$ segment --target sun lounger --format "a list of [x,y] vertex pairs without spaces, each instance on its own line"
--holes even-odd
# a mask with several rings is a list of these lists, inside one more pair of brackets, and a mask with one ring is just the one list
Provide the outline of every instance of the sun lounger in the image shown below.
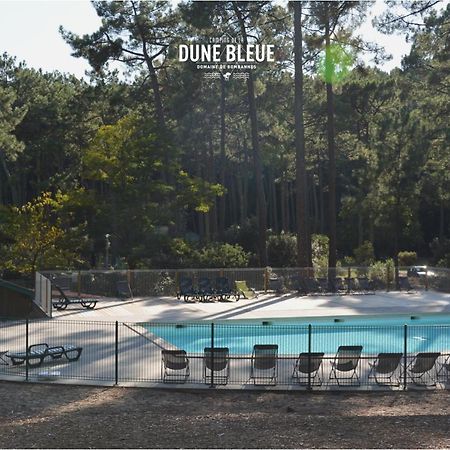
[[247,299],[251,299],[257,297],[258,295],[254,289],[248,287],[246,281],[244,280],[240,280],[242,281],[235,281],[236,290],[237,290],[239,294],[243,296],[243,298]]
[[278,361],[277,357],[278,351],[278,345],[274,344],[268,344],[264,345],[254,345],[251,360],[251,367],[250,378],[254,384],[267,385],[274,385],[277,383]]
[[447,357],[444,362],[445,363],[439,363],[440,365],[437,375],[438,380],[440,380],[446,383],[450,381],[450,355],[447,355]]
[[[436,386],[437,376],[436,362],[439,357],[442,354],[438,352],[421,352],[416,355],[412,361],[408,364],[407,368],[407,372],[411,379],[414,384],[423,386],[427,385]],[[432,383],[428,384],[423,382],[425,376],[431,378]],[[433,380],[431,373],[435,371],[435,376]]]
[[212,286],[211,281],[209,278],[205,277],[201,277],[198,281],[198,294],[200,297],[202,302],[209,302],[216,301],[217,297],[216,298],[216,293]]
[[308,384],[320,386],[322,383],[322,378],[319,374],[319,370],[322,371],[322,364],[324,353],[300,353],[298,358],[294,366],[292,377],[296,381],[301,384],[307,385]]
[[182,350],[162,350],[161,377],[164,383],[185,383],[190,375],[190,369],[189,360],[187,357],[186,351]]
[[401,383],[398,375],[393,383],[393,379],[394,375],[398,374],[398,370],[400,366],[402,355],[402,353],[379,353],[377,357],[373,363],[368,362],[371,368],[369,372],[368,378],[374,378],[377,384],[382,385],[392,385],[397,386]]
[[205,383],[223,384],[227,384],[229,377],[229,349],[225,347],[221,348],[218,347],[213,349],[209,348],[204,348],[203,373]]
[[[339,346],[334,359],[331,363],[332,368],[330,374],[330,380],[335,379],[340,386],[342,381],[347,381],[351,385],[359,385],[360,383],[357,370],[363,346]],[[343,376],[343,374],[350,374],[350,376]],[[353,383],[353,379],[355,379],[355,383]]]
[[215,293],[218,297],[220,301],[229,301],[233,298],[235,301],[239,301],[239,292],[232,289],[229,279],[225,277],[216,277],[216,286]]
[[68,297],[61,287],[58,285],[53,284],[52,286],[60,293],[61,297],[56,299],[52,299],[52,303],[55,308],[59,310],[63,310],[67,308],[68,305],[73,304],[80,304],[83,308],[90,309],[94,309],[97,303],[97,299],[93,298],[75,297]]
[[198,293],[193,286],[193,279],[189,277],[182,277],[179,282],[179,290],[177,293],[177,298],[179,299],[183,298],[185,302],[191,302],[189,301],[197,302],[199,298]]
[[42,343],[29,346],[27,352],[9,352],[5,355],[10,358],[13,366],[22,364],[28,360],[28,367],[39,367],[47,357],[51,360],[61,359],[63,356],[70,362],[76,361],[80,358],[82,351],[82,347],[66,344],[59,346],[54,346],[50,347],[47,343]]

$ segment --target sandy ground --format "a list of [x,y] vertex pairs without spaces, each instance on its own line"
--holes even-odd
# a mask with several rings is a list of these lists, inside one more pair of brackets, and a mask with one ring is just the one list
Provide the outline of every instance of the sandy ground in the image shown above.
[[173,391],[146,389],[90,387],[0,382],[0,447],[7,448],[450,448],[450,393],[446,391],[422,392],[356,393],[303,393],[199,391]]

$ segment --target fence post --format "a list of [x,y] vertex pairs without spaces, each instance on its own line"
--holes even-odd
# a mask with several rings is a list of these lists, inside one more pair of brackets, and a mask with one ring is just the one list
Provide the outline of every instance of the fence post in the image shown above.
[[428,268],[426,268],[425,271],[425,290],[428,291],[429,287],[428,272]]
[[312,362],[311,357],[312,343],[312,326],[310,323],[308,326],[308,390],[312,390],[311,379],[311,366]]
[[118,385],[119,375],[119,369],[118,360],[119,350],[118,352],[119,346],[118,340],[119,336],[119,330],[118,321],[116,321],[115,324],[115,385]]
[[26,373],[26,381],[30,380],[29,379],[29,361],[28,357],[29,339],[29,320],[27,317],[26,322],[26,350],[25,354],[26,358],[25,357]]
[[268,287],[268,277],[269,279],[268,269],[269,268],[265,267],[264,272],[264,289],[265,293],[267,293]]
[[403,367],[404,365],[403,372],[403,390],[406,390],[407,384],[407,326],[405,323],[404,328],[404,354]]
[[215,387],[214,384],[214,323],[211,323],[211,381],[210,388],[214,388]]

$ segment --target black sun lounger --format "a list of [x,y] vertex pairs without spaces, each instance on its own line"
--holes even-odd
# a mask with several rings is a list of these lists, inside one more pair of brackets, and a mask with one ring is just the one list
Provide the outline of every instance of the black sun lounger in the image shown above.
[[[360,359],[363,346],[339,346],[334,359],[331,363],[332,368],[330,374],[330,380],[335,379],[340,386],[342,381],[346,385],[359,385],[360,383],[357,369]],[[351,376],[346,376],[343,374],[348,374]]]
[[320,386],[322,383],[322,378],[319,373],[321,369],[324,354],[323,352],[309,353],[300,353],[298,358],[294,366],[292,377],[295,380],[300,384],[306,385],[308,384]]
[[80,304],[83,308],[90,309],[94,309],[97,303],[97,299],[93,298],[73,297],[68,297],[61,287],[57,285],[53,285],[60,294],[62,298],[53,299],[52,301],[53,307],[59,310],[65,310],[69,304]]
[[210,348],[204,348],[203,369],[203,376],[206,383],[222,384],[224,385],[228,383],[230,369],[229,364],[229,348],[225,347]]
[[393,382],[393,379],[398,370],[397,370],[400,366],[401,361],[402,357],[402,353],[379,353],[377,357],[373,363],[368,362],[371,368],[368,377],[369,379],[374,378],[377,384],[382,385],[390,385],[397,386],[401,383],[398,374]]
[[[441,353],[437,352],[422,352],[417,354],[407,367],[407,371],[413,383],[420,386],[436,386],[437,377],[438,373],[436,367],[436,360],[440,357]],[[427,383],[423,380],[427,377],[431,379],[431,383]],[[433,379],[432,373],[436,376]]]
[[278,363],[278,345],[274,344],[263,344],[259,345],[254,345],[251,360],[251,367],[250,378],[254,384],[270,385],[276,385],[277,381]]
[[42,343],[29,346],[27,352],[8,352],[5,356],[11,359],[12,365],[19,365],[25,363],[28,359],[28,367],[39,367],[47,357],[51,360],[61,359],[63,356],[70,362],[76,361],[80,358],[82,351],[82,347],[66,344],[59,346],[54,346],[50,347],[47,343]]
[[190,366],[186,351],[182,350],[162,350],[162,355],[161,376],[164,383],[185,383],[190,375]]

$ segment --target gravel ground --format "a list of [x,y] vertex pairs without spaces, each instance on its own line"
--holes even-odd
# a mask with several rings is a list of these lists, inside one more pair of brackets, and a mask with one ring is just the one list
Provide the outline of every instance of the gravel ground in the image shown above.
[[183,391],[128,388],[109,388],[0,382],[0,447],[7,448],[418,448],[450,448],[450,391],[372,393],[277,393],[217,391]]

